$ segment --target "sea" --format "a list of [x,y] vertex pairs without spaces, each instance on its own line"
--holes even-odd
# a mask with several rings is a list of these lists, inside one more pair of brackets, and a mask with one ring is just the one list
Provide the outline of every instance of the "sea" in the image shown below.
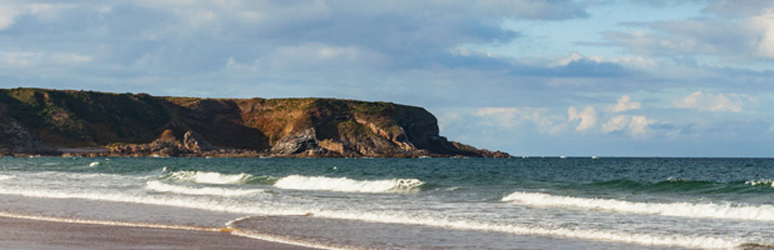
[[174,228],[193,230],[223,230],[241,236],[325,249],[774,249],[774,159],[690,158],[529,157],[508,159],[469,158],[372,159],[220,158],[132,158],[0,157],[0,216],[95,224]]

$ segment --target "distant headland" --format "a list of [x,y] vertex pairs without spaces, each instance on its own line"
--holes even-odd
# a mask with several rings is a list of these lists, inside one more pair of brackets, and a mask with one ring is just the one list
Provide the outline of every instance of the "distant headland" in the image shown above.
[[221,99],[170,97],[159,97],[142,94],[24,88],[0,89],[0,155],[26,156],[31,155],[48,155],[102,157],[171,157],[374,157],[511,157],[507,153],[480,149],[449,140],[439,135],[437,119],[423,108],[390,103],[316,98],[268,99]]

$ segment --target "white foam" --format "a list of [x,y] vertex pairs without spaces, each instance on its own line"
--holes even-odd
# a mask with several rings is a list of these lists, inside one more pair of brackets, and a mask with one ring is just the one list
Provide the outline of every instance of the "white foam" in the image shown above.
[[223,174],[215,172],[193,171],[177,171],[170,174],[167,178],[168,180],[184,182],[191,182],[205,184],[242,184],[250,178],[254,176],[249,174],[244,173],[234,174]]
[[501,199],[504,201],[533,206],[564,207],[570,207],[593,210],[604,210],[616,212],[644,214],[651,214],[667,216],[699,218],[733,219],[763,221],[774,221],[774,206],[770,205],[758,205],[760,206],[705,203],[701,204],[684,202],[670,203],[657,203],[637,202],[609,199],[583,198],[550,195],[542,193],[515,192]]
[[753,186],[764,185],[768,185],[774,188],[774,180],[758,180],[756,181],[746,181],[745,184],[748,185]]
[[[432,216],[417,215],[413,216],[402,213],[393,213],[357,211],[347,211],[323,209],[310,209],[286,207],[270,205],[265,206],[257,205],[236,204],[228,202],[220,202],[209,199],[200,199],[199,196],[183,197],[135,195],[123,193],[63,192],[55,190],[15,189],[0,188],[0,193],[43,198],[71,198],[106,201],[159,205],[227,212],[244,213],[259,215],[300,215],[310,213],[321,217],[343,219],[352,219],[373,222],[428,226],[467,230],[491,231],[524,235],[541,235],[616,242],[649,245],[673,246],[695,248],[729,248],[739,245],[735,241],[720,238],[700,236],[668,235],[645,234],[561,228],[556,229],[533,226],[484,223],[482,222],[454,220]],[[78,221],[62,221],[67,222],[83,223]],[[95,222],[101,224],[106,224],[102,222]]]
[[95,167],[99,165],[101,163],[96,161],[94,162],[92,162],[88,165],[91,167]]
[[336,178],[316,176],[308,177],[309,176],[292,175],[279,179],[273,186],[283,189],[302,190],[320,190],[340,192],[380,193],[385,192],[393,192],[408,191],[425,183],[417,179],[404,179],[372,180],[367,181],[359,180],[354,180],[344,177]]
[[0,175],[0,181],[6,180],[10,180],[10,179],[14,178],[14,176],[2,175]]
[[191,195],[200,195],[223,196],[241,196],[257,194],[266,191],[259,189],[237,189],[231,188],[209,187],[194,187],[175,185],[164,183],[160,181],[153,180],[146,183],[146,189],[158,192],[173,193]]
[[67,191],[27,188],[21,189],[12,189],[0,187],[0,194],[17,195],[28,197],[60,199],[81,199],[98,201],[121,202],[140,204],[156,205],[206,210],[210,211],[272,215],[286,215],[303,214],[309,211],[298,208],[291,208],[274,204],[241,204],[230,201],[218,201],[206,196],[177,196],[161,195],[151,196],[143,194],[135,194],[115,192],[107,193],[90,190],[76,191]]
[[[368,213],[350,213],[339,211],[320,210],[313,213],[313,216],[326,218],[356,220],[380,223],[392,223],[436,227],[452,229],[497,232],[521,235],[536,235],[579,239],[645,245],[713,249],[728,249],[740,245],[738,241],[716,237],[667,234],[627,233],[628,232],[581,229],[573,228],[548,228],[536,226],[520,225],[492,224],[470,221],[451,220],[444,218],[434,218],[430,216],[413,217],[402,214]],[[233,222],[226,224],[232,229],[243,234],[247,233],[233,227]],[[266,236],[260,235],[254,235],[258,238]]]

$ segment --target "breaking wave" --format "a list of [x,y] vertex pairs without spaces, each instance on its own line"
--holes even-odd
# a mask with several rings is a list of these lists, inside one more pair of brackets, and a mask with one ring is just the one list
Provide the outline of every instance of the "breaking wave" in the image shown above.
[[377,180],[355,180],[343,177],[337,178],[317,176],[310,176],[291,175],[277,180],[274,186],[281,189],[304,190],[319,190],[324,191],[347,192],[372,193],[393,192],[400,192],[417,191],[425,183],[417,179],[399,179]]
[[759,180],[755,181],[746,181],[745,184],[747,185],[754,186],[758,186],[763,185],[770,186],[774,188],[774,180]]
[[196,171],[173,171],[175,172],[170,172],[160,178],[163,180],[177,182],[183,182],[205,184],[226,185],[230,184],[233,185],[259,183],[267,183],[269,184],[277,178],[262,176],[255,176],[247,173],[229,174],[225,174],[216,172]]
[[615,212],[645,214],[651,214],[667,216],[698,218],[732,219],[762,221],[774,221],[774,206],[770,205],[760,205],[756,206],[746,205],[719,204],[705,203],[701,204],[684,202],[670,203],[661,203],[635,202],[611,199],[583,198],[551,195],[542,193],[516,192],[502,198],[502,201],[534,206],[553,207],[565,207],[594,210],[605,210]]

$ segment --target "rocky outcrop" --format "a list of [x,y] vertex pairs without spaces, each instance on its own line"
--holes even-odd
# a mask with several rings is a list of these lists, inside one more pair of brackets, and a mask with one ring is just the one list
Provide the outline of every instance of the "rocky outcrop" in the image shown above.
[[318,146],[318,141],[316,138],[314,128],[310,128],[295,134],[290,134],[285,136],[278,141],[274,145],[270,150],[271,155],[318,155],[323,153],[326,151]]
[[[95,155],[104,156],[132,156],[136,157],[145,156],[159,156],[163,157],[178,156],[200,156],[204,155],[208,152],[218,151],[218,149],[206,142],[200,140],[194,132],[188,131],[184,134],[182,142],[173,136],[174,131],[166,130],[157,139],[149,143],[140,144],[115,143],[108,146],[108,150]],[[224,151],[221,153],[230,153]],[[95,154],[93,151],[89,154]],[[71,152],[69,155],[73,155]]]
[[[390,103],[311,98],[289,99],[213,99],[170,97],[155,97],[144,94],[120,94],[83,91],[63,91],[39,89],[0,89],[0,152],[32,153],[45,152],[51,148],[90,148],[88,156],[232,156],[339,157],[409,157],[432,156],[508,157],[506,153],[482,150],[459,143],[449,141],[440,135],[436,118],[423,108]],[[68,150],[70,155],[77,154],[78,150]]]
[[55,150],[45,145],[45,143],[36,136],[27,131],[19,122],[12,118],[8,117],[0,117],[0,155],[31,154],[46,154],[55,152]]

